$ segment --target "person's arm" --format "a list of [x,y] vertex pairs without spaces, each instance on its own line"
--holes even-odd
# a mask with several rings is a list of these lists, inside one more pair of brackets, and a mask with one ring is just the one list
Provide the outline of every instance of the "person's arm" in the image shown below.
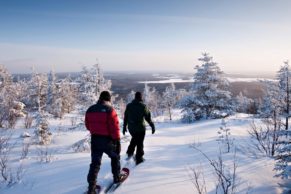
[[118,116],[115,110],[113,108],[111,112],[109,112],[108,123],[108,125],[114,148],[114,152],[117,152],[115,153],[120,154],[121,150],[120,136],[120,132]]
[[108,113],[108,126],[111,137],[114,140],[120,140],[120,133],[119,122],[117,114],[115,110],[113,109],[111,109],[113,110]]
[[127,106],[124,114],[123,127],[123,135],[124,133],[124,136],[127,131],[128,117],[128,109]]
[[85,118],[85,125],[87,130],[89,130],[89,126],[88,121],[89,123],[88,118],[88,113],[86,111]]
[[148,123],[152,129],[152,134],[156,133],[155,132],[155,127],[154,123],[153,123],[151,118],[151,114],[147,107],[145,107],[145,119]]

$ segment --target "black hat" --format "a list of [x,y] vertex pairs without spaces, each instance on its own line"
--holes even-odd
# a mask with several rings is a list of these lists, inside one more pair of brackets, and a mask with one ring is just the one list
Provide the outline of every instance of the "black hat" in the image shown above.
[[109,92],[110,91],[102,91],[100,95],[99,100],[107,101],[111,101],[111,96]]
[[135,99],[141,101],[142,101],[142,93],[140,92],[136,92],[135,95]]

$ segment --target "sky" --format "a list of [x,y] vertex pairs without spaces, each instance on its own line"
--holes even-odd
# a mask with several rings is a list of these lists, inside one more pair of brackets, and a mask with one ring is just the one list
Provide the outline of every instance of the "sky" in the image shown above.
[[208,52],[219,65],[222,70],[227,73],[276,72],[285,60],[291,59],[291,11],[291,1],[287,0],[187,0],[89,0],[85,1],[75,0],[0,0],[0,61],[11,73],[29,73],[33,65],[38,72],[47,72],[53,69],[58,72],[69,72],[80,71],[83,66],[89,66],[98,62],[105,71],[113,71],[188,72],[192,72],[195,65],[200,65],[198,59],[203,52]]

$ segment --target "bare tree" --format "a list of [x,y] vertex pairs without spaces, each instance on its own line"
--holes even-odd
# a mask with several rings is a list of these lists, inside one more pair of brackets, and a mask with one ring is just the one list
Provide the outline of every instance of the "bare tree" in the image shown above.
[[189,170],[189,175],[191,178],[192,183],[194,184],[195,188],[198,193],[199,194],[207,194],[207,191],[206,184],[203,172],[201,167],[195,169],[194,167],[190,167]]
[[[190,146],[194,149],[202,154],[207,160],[213,169],[217,179],[216,192],[217,193],[229,194],[233,194],[236,193],[237,183],[237,176],[236,172],[237,168],[236,154],[234,152],[234,157],[232,166],[231,168],[226,166],[223,160],[221,150],[219,153],[217,160],[210,159],[205,153],[196,147],[194,146]],[[200,183],[200,184],[199,188],[202,189],[204,185]],[[197,170],[196,172],[195,171],[197,177]],[[195,177],[195,173],[193,176]]]
[[276,149],[278,148],[279,132],[283,127],[283,123],[282,123],[281,119],[274,116],[273,118],[265,119],[262,121],[262,125],[257,124],[253,121],[251,124],[251,129],[248,131],[252,139],[252,143],[255,148],[268,156],[274,156],[275,154]]

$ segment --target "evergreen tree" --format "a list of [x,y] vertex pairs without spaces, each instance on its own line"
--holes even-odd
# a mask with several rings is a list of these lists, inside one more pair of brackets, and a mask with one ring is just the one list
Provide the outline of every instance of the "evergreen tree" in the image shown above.
[[94,103],[98,100],[100,93],[105,90],[109,90],[110,92],[111,86],[111,80],[106,80],[103,75],[102,71],[99,65],[100,64],[95,64],[92,68],[88,69],[87,67],[83,67],[83,69],[81,73],[81,77],[77,80],[80,84],[79,88],[80,96],[80,100],[86,107]]
[[202,53],[202,58],[197,59],[202,62],[202,66],[196,66],[196,72],[194,75],[194,81],[193,86],[191,90],[190,95],[183,99],[181,104],[182,110],[184,114],[184,120],[187,121],[198,120],[204,118],[219,118],[224,117],[231,114],[233,110],[233,105],[232,101],[231,94],[228,90],[229,83],[225,77],[223,72],[221,71],[216,62],[215,63],[210,55],[206,53]]
[[275,159],[276,157],[276,161],[275,170],[278,172],[276,176],[280,177],[284,179],[289,179],[291,176],[291,131],[288,129],[280,132],[280,139],[277,143],[279,148],[275,151],[277,152]]
[[49,129],[49,123],[45,115],[41,113],[37,115],[36,122],[35,136],[36,136],[37,143],[41,145],[47,145],[51,143],[51,137],[52,135]]
[[48,82],[47,75],[45,74],[40,74],[33,71],[30,79],[27,84],[28,85],[25,99],[25,103],[29,109],[39,111],[37,112],[41,112],[45,110],[46,109],[47,99],[47,90],[48,92],[47,85],[47,80]]
[[259,116],[265,118],[272,118],[275,113],[277,116],[282,115],[282,111],[283,112],[280,98],[280,91],[277,82],[273,81],[272,81],[267,80],[263,81],[265,89],[265,93],[263,97],[262,103],[260,107],[259,114]]
[[51,71],[48,76],[48,83],[47,100],[47,110],[49,113],[53,113],[54,111],[56,100],[56,76],[54,71]]
[[11,84],[12,82],[12,77],[11,75],[5,67],[4,65],[0,65],[0,91],[6,86]]
[[122,98],[120,99],[115,103],[116,105],[116,109],[118,113],[120,119],[123,119],[124,117],[124,113],[126,108],[126,104],[124,100]]
[[282,113],[285,118],[286,122],[285,123],[285,129],[287,130],[289,125],[288,121],[290,112],[290,101],[291,83],[291,74],[288,61],[285,61],[283,66],[280,69],[277,74],[277,77],[279,86],[280,96],[279,94],[279,99],[281,103],[281,108],[283,112]]
[[159,99],[159,95],[155,88],[154,87],[150,88],[146,82],[143,94],[144,98],[144,103],[148,106],[149,110],[153,113],[154,116],[157,116],[159,113],[159,104],[160,100]]
[[172,84],[168,87],[166,87],[165,92],[164,90],[162,104],[165,109],[166,107],[166,109],[168,112],[170,120],[172,120],[172,110],[174,107],[177,101],[177,95],[174,83],[170,83]]
[[64,78],[66,79],[59,81],[61,82],[57,84],[56,91],[54,99],[54,103],[52,107],[52,114],[62,119],[65,113],[69,113],[73,110],[76,103],[76,95],[74,86],[73,86],[71,81],[70,78]]
[[127,105],[129,103],[135,98],[135,93],[132,89],[131,92],[127,95],[126,100]]
[[25,106],[22,102],[19,101],[22,94],[21,85],[13,82],[12,77],[5,67],[2,65],[0,65],[0,118],[0,127],[4,127],[4,123],[8,128],[13,128],[18,118],[24,116],[24,112],[23,110]]
[[251,112],[251,108],[253,105],[254,101],[252,99],[248,98],[241,93],[243,92],[240,92],[238,96],[235,97],[236,107],[236,111],[242,113],[249,113]]
[[277,176],[278,176],[284,179],[289,179],[291,176],[291,132],[289,128],[289,124],[288,119],[289,121],[290,107],[290,101],[291,73],[289,68],[289,62],[285,61],[283,66],[280,69],[277,74],[278,83],[277,92],[278,92],[277,96],[273,96],[276,100],[277,106],[278,106],[280,110],[280,114],[285,117],[285,129],[280,131],[278,135],[279,139],[277,143],[278,147],[276,150],[276,163],[275,168],[278,172]]

